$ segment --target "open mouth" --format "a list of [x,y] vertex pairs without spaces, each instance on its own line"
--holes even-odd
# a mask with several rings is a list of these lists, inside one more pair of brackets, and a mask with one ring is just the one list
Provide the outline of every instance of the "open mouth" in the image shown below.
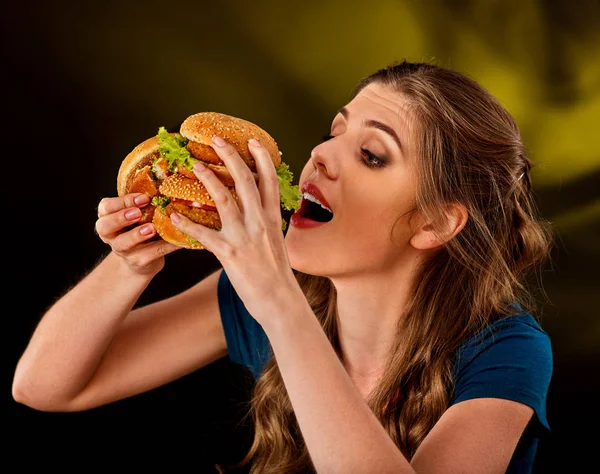
[[330,222],[333,218],[333,213],[323,207],[319,204],[311,201],[305,198],[303,198],[301,202],[301,206],[298,212],[301,218],[305,218],[319,222]]

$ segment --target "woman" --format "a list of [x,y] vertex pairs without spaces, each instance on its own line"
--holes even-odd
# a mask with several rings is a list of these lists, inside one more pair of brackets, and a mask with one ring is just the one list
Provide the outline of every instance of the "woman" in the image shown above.
[[433,65],[403,62],[378,71],[359,82],[351,101],[334,116],[329,137],[313,149],[298,181],[318,186],[321,200],[334,214],[330,221],[314,227],[298,227],[295,217],[284,239],[275,171],[264,147],[250,142],[260,177],[257,186],[234,149],[216,136],[213,146],[235,178],[240,206],[211,172],[197,166],[194,171],[214,198],[224,226],[219,233],[174,214],[173,221],[179,229],[203,243],[224,267],[181,294],[131,311],[140,295],[164,264],[164,255],[178,249],[164,241],[145,243],[155,232],[151,224],[131,229],[149,198],[139,194],[101,200],[96,230],[113,251],[44,315],[15,371],[14,399],[40,410],[63,411],[83,410],[146,391],[198,369],[226,355],[249,367],[257,380],[252,402],[256,438],[246,458],[254,472],[431,473],[468,473],[531,472],[538,437],[548,429],[544,406],[552,369],[551,341],[530,313],[533,300],[525,285],[525,275],[546,260],[551,244],[550,225],[536,216],[530,181],[530,166],[515,120],[487,91],[464,75]]

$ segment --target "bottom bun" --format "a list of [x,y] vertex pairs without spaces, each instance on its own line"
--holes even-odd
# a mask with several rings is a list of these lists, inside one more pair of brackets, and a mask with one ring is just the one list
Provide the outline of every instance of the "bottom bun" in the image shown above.
[[191,208],[182,204],[174,203],[167,205],[164,212],[160,209],[156,209],[154,213],[153,222],[158,235],[166,241],[184,248],[197,250],[206,249],[201,243],[181,232],[173,225],[170,218],[170,213],[175,212],[180,213],[195,222],[210,228],[217,230],[221,230],[221,222],[217,211],[211,211],[198,208]]
[[164,240],[175,245],[189,249],[193,249],[200,250],[206,248],[199,242],[195,241],[190,237],[178,230],[172,223],[168,215],[158,209],[154,213],[153,221],[152,221],[156,229],[158,235]]

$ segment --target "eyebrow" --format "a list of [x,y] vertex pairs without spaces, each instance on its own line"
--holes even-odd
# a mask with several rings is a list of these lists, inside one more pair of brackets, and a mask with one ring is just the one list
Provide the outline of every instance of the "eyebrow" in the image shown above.
[[[401,152],[404,153],[402,145],[399,138],[394,129],[387,125],[381,122],[375,120],[369,119],[364,119],[362,124],[367,127],[374,128],[382,131],[391,136],[394,141],[397,145]],[[345,107],[343,107],[338,110],[337,114],[342,114],[347,121],[349,118],[349,110]]]

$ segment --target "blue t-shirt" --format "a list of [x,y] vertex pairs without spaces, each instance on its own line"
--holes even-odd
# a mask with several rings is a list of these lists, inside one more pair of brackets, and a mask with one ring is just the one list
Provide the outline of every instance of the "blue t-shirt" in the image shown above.
[[[497,398],[513,400],[529,406],[534,410],[534,416],[520,440],[506,472],[510,474],[531,474],[539,439],[550,431],[546,415],[546,401],[553,365],[550,338],[530,314],[523,312],[521,314],[500,319],[462,345],[456,353],[454,368],[454,388],[451,404],[474,398]],[[223,269],[218,282],[218,301],[230,359],[234,362],[248,367],[256,380],[272,354],[271,346],[263,329],[249,313],[230,282]]]

